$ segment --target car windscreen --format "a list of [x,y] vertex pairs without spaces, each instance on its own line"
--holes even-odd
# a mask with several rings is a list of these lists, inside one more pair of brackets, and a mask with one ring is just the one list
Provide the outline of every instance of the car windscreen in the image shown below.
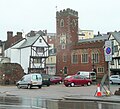
[[66,79],[73,77],[71,76],[67,76]]
[[96,73],[91,73],[92,76],[96,75],[94,74]]
[[42,78],[38,75],[32,75],[32,80],[40,80]]

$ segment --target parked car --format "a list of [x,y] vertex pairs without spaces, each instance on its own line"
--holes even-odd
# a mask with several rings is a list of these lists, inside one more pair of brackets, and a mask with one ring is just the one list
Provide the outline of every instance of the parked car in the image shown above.
[[41,74],[42,76],[42,85],[50,86],[51,82],[50,79],[50,75],[46,74]]
[[120,84],[120,75],[111,75],[110,78],[110,83],[113,84]]
[[94,82],[96,79],[96,73],[92,71],[79,71],[75,74],[78,75],[79,75],[82,76],[80,75],[87,77],[85,78],[92,79]]
[[78,75],[72,75],[65,77],[64,82],[64,84],[66,87],[71,86],[71,87],[79,85],[88,85],[88,86],[92,84],[92,80],[91,79],[87,79],[86,77]]
[[28,74],[23,76],[16,84],[17,87],[20,88],[24,87],[27,88],[37,87],[40,88],[42,87],[42,78],[41,74],[35,73],[33,74]]
[[51,82],[51,84],[59,84],[57,83],[61,84],[62,82],[62,77],[58,76],[51,76],[50,80]]

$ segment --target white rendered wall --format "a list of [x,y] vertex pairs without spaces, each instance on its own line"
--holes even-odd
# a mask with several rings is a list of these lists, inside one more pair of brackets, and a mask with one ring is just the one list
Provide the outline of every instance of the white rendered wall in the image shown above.
[[28,73],[29,61],[29,60],[31,53],[31,47],[29,47],[21,49],[21,54],[20,58],[21,62],[20,63],[22,67],[23,68],[25,73]]

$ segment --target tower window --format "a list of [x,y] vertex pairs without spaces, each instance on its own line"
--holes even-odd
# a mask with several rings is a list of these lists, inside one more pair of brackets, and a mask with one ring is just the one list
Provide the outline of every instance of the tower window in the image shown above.
[[76,20],[74,18],[72,21],[72,25],[74,28],[77,24],[76,25]]
[[64,20],[62,18],[60,22],[60,27],[64,27]]
[[67,62],[67,55],[63,55],[63,62]]

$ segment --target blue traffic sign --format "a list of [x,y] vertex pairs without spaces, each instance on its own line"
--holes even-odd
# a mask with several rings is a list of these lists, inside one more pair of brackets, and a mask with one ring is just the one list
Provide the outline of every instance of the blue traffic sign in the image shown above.
[[109,47],[106,48],[106,53],[109,54],[111,53],[111,48]]
[[112,61],[112,43],[109,39],[108,41],[105,41],[105,46],[104,50],[105,56],[105,61],[108,61],[106,62],[111,61]]

